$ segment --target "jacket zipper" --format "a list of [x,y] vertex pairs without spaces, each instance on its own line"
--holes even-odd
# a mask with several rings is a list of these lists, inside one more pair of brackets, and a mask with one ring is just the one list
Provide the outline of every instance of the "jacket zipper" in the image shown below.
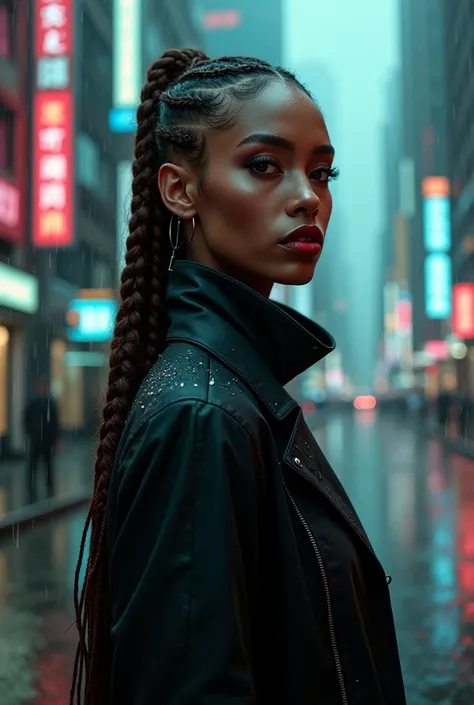
[[329,583],[319,547],[306,520],[300,510],[292,495],[288,489],[283,473],[282,467],[280,463],[280,470],[285,491],[291,502],[309,538],[317,560],[323,583],[326,598],[326,602],[330,637],[342,700],[342,705],[348,705],[348,700],[337,643],[335,631],[331,597],[329,589]]

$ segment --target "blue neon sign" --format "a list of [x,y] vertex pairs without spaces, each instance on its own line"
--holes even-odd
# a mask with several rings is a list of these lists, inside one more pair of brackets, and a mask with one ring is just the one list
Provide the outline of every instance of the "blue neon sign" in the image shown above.
[[427,318],[440,320],[448,318],[451,314],[451,298],[452,284],[451,261],[449,255],[442,253],[428,254],[425,260],[425,307]]
[[115,300],[103,299],[76,299],[70,302],[68,317],[69,326],[67,332],[68,339],[74,342],[107,342],[112,338],[115,319],[117,312],[117,303]]
[[109,114],[109,128],[111,132],[115,134],[126,133],[134,133],[137,127],[136,120],[136,108],[117,108],[119,107],[110,109]]
[[446,252],[450,250],[451,246],[451,222],[450,203],[449,198],[443,197],[431,197],[424,200],[424,243],[425,249],[429,252]]

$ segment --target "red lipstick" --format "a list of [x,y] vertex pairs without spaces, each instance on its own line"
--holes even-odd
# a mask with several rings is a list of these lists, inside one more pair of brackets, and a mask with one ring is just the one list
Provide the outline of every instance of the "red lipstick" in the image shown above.
[[324,239],[321,229],[316,225],[310,226],[300,226],[289,233],[280,243],[281,246],[291,251],[314,256],[320,254],[322,250]]

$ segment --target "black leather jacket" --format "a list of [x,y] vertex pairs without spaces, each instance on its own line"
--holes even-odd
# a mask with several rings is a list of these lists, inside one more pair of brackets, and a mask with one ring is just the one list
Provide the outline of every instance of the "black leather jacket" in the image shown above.
[[309,430],[298,406],[282,387],[333,349],[334,341],[322,328],[283,306],[274,304],[229,277],[190,262],[177,262],[169,283],[167,301],[170,324],[167,346],[138,392],[121,440],[111,484],[108,515],[109,574],[113,652],[111,705],[268,705],[404,705],[405,697],[386,577],[348,497]]

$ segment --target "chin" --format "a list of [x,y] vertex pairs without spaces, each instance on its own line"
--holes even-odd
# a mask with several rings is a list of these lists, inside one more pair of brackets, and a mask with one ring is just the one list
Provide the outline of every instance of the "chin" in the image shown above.
[[306,263],[299,263],[280,271],[276,273],[274,279],[275,283],[291,286],[299,286],[307,284],[312,280],[315,272],[315,262],[313,261]]

